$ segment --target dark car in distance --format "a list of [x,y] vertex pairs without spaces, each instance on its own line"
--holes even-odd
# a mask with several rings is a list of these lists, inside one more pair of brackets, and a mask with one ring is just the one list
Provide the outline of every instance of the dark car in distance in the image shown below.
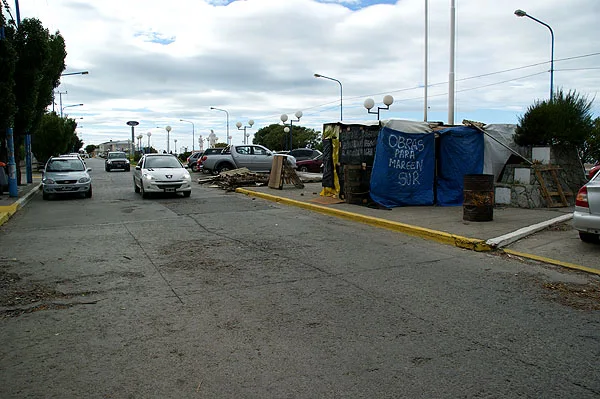
[[105,160],[105,172],[109,172],[114,169],[122,169],[126,171],[130,171],[130,163],[125,152],[116,151],[112,152],[108,152],[107,157]]
[[313,159],[322,154],[321,153],[321,152],[317,150],[309,148],[300,148],[290,151],[288,155],[292,156],[296,159],[297,163],[298,161],[309,160]]
[[323,154],[321,154],[316,157],[312,159],[298,161],[296,162],[297,170],[303,172],[320,173],[323,162]]

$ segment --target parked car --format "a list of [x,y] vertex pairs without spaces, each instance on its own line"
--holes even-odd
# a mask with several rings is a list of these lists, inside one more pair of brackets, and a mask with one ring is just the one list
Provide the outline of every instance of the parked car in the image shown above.
[[57,157],[51,157],[47,162],[45,166],[42,182],[42,195],[44,200],[48,200],[53,195],[76,194],[80,194],[87,198],[92,198],[92,181],[89,173],[91,169],[86,167],[85,163],[78,157],[70,156],[61,156]]
[[296,162],[297,168],[298,171],[303,172],[320,173],[323,162],[323,154],[321,154],[316,157],[312,159],[305,160],[301,160]]
[[141,193],[143,198],[148,198],[149,194],[154,193],[182,193],[185,198],[191,196],[191,178],[190,174],[177,157],[171,154],[154,154],[145,154],[140,160],[134,171],[133,175],[134,191],[137,193]]
[[197,172],[201,171],[203,162],[210,156],[221,154],[223,150],[223,148],[209,148],[202,152],[202,154],[197,160],[195,165],[192,165],[192,171]]
[[598,242],[600,238],[600,172],[593,176],[591,180],[579,190],[576,197],[575,208],[573,216],[573,226],[579,233],[580,239],[585,242]]
[[196,151],[189,156],[187,157],[186,162],[189,168],[193,169],[193,165],[195,165],[200,157],[202,156],[203,152],[204,151]]
[[588,178],[591,179],[592,179],[597,172],[600,171],[600,162],[597,162],[590,170],[588,174]]
[[322,154],[321,153],[321,152],[317,150],[308,148],[299,148],[293,150],[289,152],[289,155],[293,156],[296,160],[297,161],[308,160],[313,159]]
[[108,152],[107,157],[105,160],[105,171],[109,172],[114,169],[123,169],[126,171],[130,171],[130,163],[128,159],[127,160],[127,155],[123,152]]
[[[203,162],[202,167],[203,170],[211,173],[219,173],[225,171],[244,167],[254,172],[270,172],[274,154],[268,149],[260,145],[232,145],[225,148],[221,154],[210,157]],[[285,154],[275,154],[285,156],[295,169],[296,161],[292,156]]]

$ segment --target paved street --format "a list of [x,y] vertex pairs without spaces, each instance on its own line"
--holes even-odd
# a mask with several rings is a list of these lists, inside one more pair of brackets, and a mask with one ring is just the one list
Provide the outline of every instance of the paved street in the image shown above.
[[194,184],[191,198],[158,197],[145,200],[133,191],[132,172],[104,172],[102,159],[91,159],[94,198],[43,201],[40,194],[0,228],[0,334],[4,339],[0,352],[0,398],[165,398],[366,397],[445,398],[468,397],[519,398],[525,397],[600,398],[600,379],[597,365],[600,354],[600,306],[585,293],[599,292],[599,277],[503,256],[468,251],[373,227]]

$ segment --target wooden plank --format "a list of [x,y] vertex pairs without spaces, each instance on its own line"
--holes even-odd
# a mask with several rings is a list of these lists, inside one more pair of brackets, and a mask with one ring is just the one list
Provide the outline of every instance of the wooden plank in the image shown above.
[[558,177],[556,169],[552,169],[554,170],[551,170],[551,174],[556,184],[559,195],[562,203],[565,207],[568,206],[568,202],[563,192],[562,187],[558,178]]
[[280,156],[273,156],[271,171],[269,178],[268,187],[275,189],[282,189],[283,183],[283,161],[284,157]]

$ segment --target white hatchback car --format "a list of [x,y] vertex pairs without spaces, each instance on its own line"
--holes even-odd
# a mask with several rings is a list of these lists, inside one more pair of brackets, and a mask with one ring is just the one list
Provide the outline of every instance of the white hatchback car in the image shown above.
[[134,171],[133,175],[134,189],[136,193],[141,193],[143,198],[147,198],[150,193],[182,193],[185,198],[191,196],[191,177],[189,173],[176,156],[169,154],[161,154],[155,153],[144,155],[140,160]]
[[600,171],[594,175],[590,181],[579,190],[576,199],[575,208],[572,221],[575,229],[579,231],[579,235],[582,241],[587,242],[600,242]]

